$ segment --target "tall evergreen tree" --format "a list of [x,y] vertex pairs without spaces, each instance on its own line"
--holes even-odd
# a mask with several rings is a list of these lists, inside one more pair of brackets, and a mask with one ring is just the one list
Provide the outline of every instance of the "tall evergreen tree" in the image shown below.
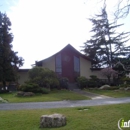
[[17,56],[17,52],[14,52],[12,49],[12,44],[11,44],[13,40],[13,34],[11,32],[11,24],[10,20],[7,16],[6,14],[0,12],[0,82],[4,83],[3,84],[3,87],[7,86],[6,85],[7,80],[8,82],[11,81],[15,81],[17,76],[16,73],[18,69],[18,67],[22,66],[23,64],[23,58]]
[[109,23],[108,16],[107,17],[106,7],[105,7],[101,10],[101,14],[97,15],[95,15],[95,17],[89,19],[92,23],[93,26],[91,31],[90,32],[94,33],[93,34],[90,40],[88,40],[84,43],[83,50],[86,54],[88,56],[94,60],[97,61],[97,64],[93,64],[93,67],[98,67],[96,68],[105,67],[113,67],[115,63],[115,59],[116,59],[121,56],[127,55],[129,51],[125,49],[128,47],[124,47],[124,43],[125,43],[129,40],[128,37],[130,33],[128,32],[116,33],[115,29],[123,25],[124,24],[116,25],[113,23]]

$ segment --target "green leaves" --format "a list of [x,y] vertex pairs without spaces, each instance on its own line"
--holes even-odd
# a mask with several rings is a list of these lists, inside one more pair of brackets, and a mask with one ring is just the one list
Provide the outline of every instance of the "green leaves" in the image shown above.
[[16,74],[18,67],[19,67],[23,65],[23,61],[24,61],[22,57],[18,57],[16,52],[13,51],[12,48],[13,47],[11,43],[12,43],[13,39],[13,35],[14,34],[10,33],[11,27],[11,22],[9,18],[8,19],[7,15],[0,12],[0,82],[1,80],[4,84],[4,87],[7,80],[8,81],[15,81],[17,77],[17,74]]
[[96,61],[96,64],[94,64],[91,66],[97,68],[109,66],[113,67],[115,60],[114,62],[115,57],[118,58],[127,54],[130,53],[130,49],[125,49],[129,47],[125,47],[124,44],[124,43],[128,42],[129,38],[130,32],[124,32],[118,33],[117,34],[116,29],[123,25],[123,24],[116,25],[114,22],[110,23],[107,16],[106,7],[104,7],[101,11],[101,13],[89,19],[92,23],[92,28],[90,32],[92,33],[92,34],[91,38],[84,43],[84,49],[81,51],[84,51],[88,57],[89,56],[92,59]]
[[59,86],[59,83],[58,79],[56,75],[53,71],[48,69],[48,68],[39,67],[35,67],[33,68],[29,71],[29,75],[30,81],[31,82],[35,83],[42,87],[48,87],[48,84],[50,87],[53,86],[51,87],[55,86]]

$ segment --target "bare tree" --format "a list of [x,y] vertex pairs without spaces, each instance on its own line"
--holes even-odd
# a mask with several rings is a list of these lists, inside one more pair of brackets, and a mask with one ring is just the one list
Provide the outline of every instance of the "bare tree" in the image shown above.
[[[130,12],[130,0],[117,0],[117,4],[115,5],[116,9],[115,13],[114,11],[115,20],[119,19],[120,18],[124,18],[128,16]],[[107,5],[106,3],[111,2],[110,0],[97,0],[97,2],[95,2],[95,0],[94,1],[97,6],[99,4],[97,3],[102,3],[103,7],[105,3]],[[91,0],[87,0],[85,1],[89,1]]]
[[124,18],[129,14],[130,10],[130,0],[118,0],[118,3],[116,12],[114,14],[116,18],[116,19],[123,18]]

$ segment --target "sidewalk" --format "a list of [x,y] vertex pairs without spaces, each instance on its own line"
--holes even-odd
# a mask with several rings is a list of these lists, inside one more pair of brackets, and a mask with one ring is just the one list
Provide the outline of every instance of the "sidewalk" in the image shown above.
[[0,97],[0,102],[4,103],[8,103],[8,101]]
[[92,99],[101,99],[112,98],[112,97],[101,95],[93,93],[92,93],[78,89],[73,89],[72,91],[77,93],[88,97]]
[[0,96],[0,101],[2,101],[3,100]]

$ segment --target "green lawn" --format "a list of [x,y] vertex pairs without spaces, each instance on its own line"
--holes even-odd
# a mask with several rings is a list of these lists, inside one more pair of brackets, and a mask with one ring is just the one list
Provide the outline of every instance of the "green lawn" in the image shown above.
[[[32,110],[22,110],[0,111],[0,130],[118,130],[117,123],[120,118],[125,118],[123,119],[127,121],[130,120],[130,104],[120,104],[116,105],[112,105],[100,106],[89,107],[83,107],[85,108],[89,109],[80,111],[81,108],[84,108],[82,107],[72,108],[64,108],[52,109]],[[45,128],[41,129],[39,128],[40,124],[40,116],[46,114],[52,114],[54,113],[59,113],[64,114],[67,118],[67,125],[63,127],[57,128]],[[129,130],[130,128],[126,128],[125,130]]]
[[20,97],[14,96],[17,94],[15,93],[10,93],[4,94],[0,94],[0,98],[1,96],[2,98],[7,100],[7,101],[12,103],[15,102],[41,102],[50,101],[54,101],[69,100],[83,100],[90,99],[86,97],[72,92],[68,90],[55,90],[53,91],[52,91],[48,94],[38,94],[33,97]]
[[86,89],[86,91],[99,94],[108,96],[117,98],[120,97],[130,97],[130,91],[118,90],[119,91],[111,90],[102,90],[94,89],[92,90]]

